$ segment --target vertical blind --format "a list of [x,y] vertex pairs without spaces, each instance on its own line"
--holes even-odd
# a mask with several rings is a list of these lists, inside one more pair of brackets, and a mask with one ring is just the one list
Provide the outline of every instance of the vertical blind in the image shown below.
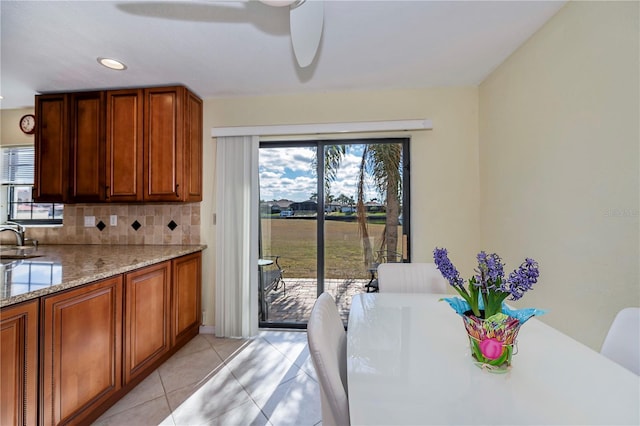
[[34,182],[34,161],[35,152],[33,147],[11,147],[9,148],[2,148],[2,161],[1,184],[17,185],[19,184],[32,185]]

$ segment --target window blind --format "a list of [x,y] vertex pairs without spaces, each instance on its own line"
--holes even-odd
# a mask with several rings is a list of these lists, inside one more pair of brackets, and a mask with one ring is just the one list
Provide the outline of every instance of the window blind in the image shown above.
[[34,170],[35,154],[34,147],[8,147],[2,149],[2,160],[1,183],[4,185],[16,185],[21,184],[32,185],[34,182]]

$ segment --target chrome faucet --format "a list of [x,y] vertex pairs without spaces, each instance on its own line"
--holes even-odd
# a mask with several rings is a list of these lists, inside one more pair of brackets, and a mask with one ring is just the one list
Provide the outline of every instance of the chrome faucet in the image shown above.
[[25,227],[17,223],[11,222],[7,222],[4,224],[0,225],[0,232],[7,231],[11,231],[15,233],[17,246],[23,246],[25,239]]

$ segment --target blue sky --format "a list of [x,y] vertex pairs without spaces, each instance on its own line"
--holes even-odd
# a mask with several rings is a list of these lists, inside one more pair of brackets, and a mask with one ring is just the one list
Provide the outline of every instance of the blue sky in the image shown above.
[[[309,199],[312,194],[317,192],[317,181],[313,168],[313,163],[315,147],[300,147],[288,148],[261,148],[259,161],[260,181],[260,196],[262,200],[269,201],[276,199],[288,199],[294,201],[304,201]],[[331,193],[335,198],[341,194],[357,199],[357,179],[363,145],[350,145],[348,150],[342,162],[336,179],[331,186]],[[372,183],[368,180],[365,191],[365,202],[379,197]]]

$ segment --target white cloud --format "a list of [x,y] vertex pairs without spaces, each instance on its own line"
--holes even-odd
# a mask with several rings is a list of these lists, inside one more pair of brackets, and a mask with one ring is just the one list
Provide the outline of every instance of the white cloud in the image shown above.
[[[317,183],[313,163],[316,148],[304,147],[287,148],[261,148],[259,161],[260,167],[260,196],[262,200],[287,199],[294,201],[304,201],[309,199],[311,195],[317,193]],[[345,155],[337,172],[336,180],[331,183],[330,190],[331,194],[336,197],[342,194],[357,199],[357,182],[361,158],[361,150],[351,148]],[[367,201],[373,198],[380,198],[369,178],[365,186],[365,200]]]

